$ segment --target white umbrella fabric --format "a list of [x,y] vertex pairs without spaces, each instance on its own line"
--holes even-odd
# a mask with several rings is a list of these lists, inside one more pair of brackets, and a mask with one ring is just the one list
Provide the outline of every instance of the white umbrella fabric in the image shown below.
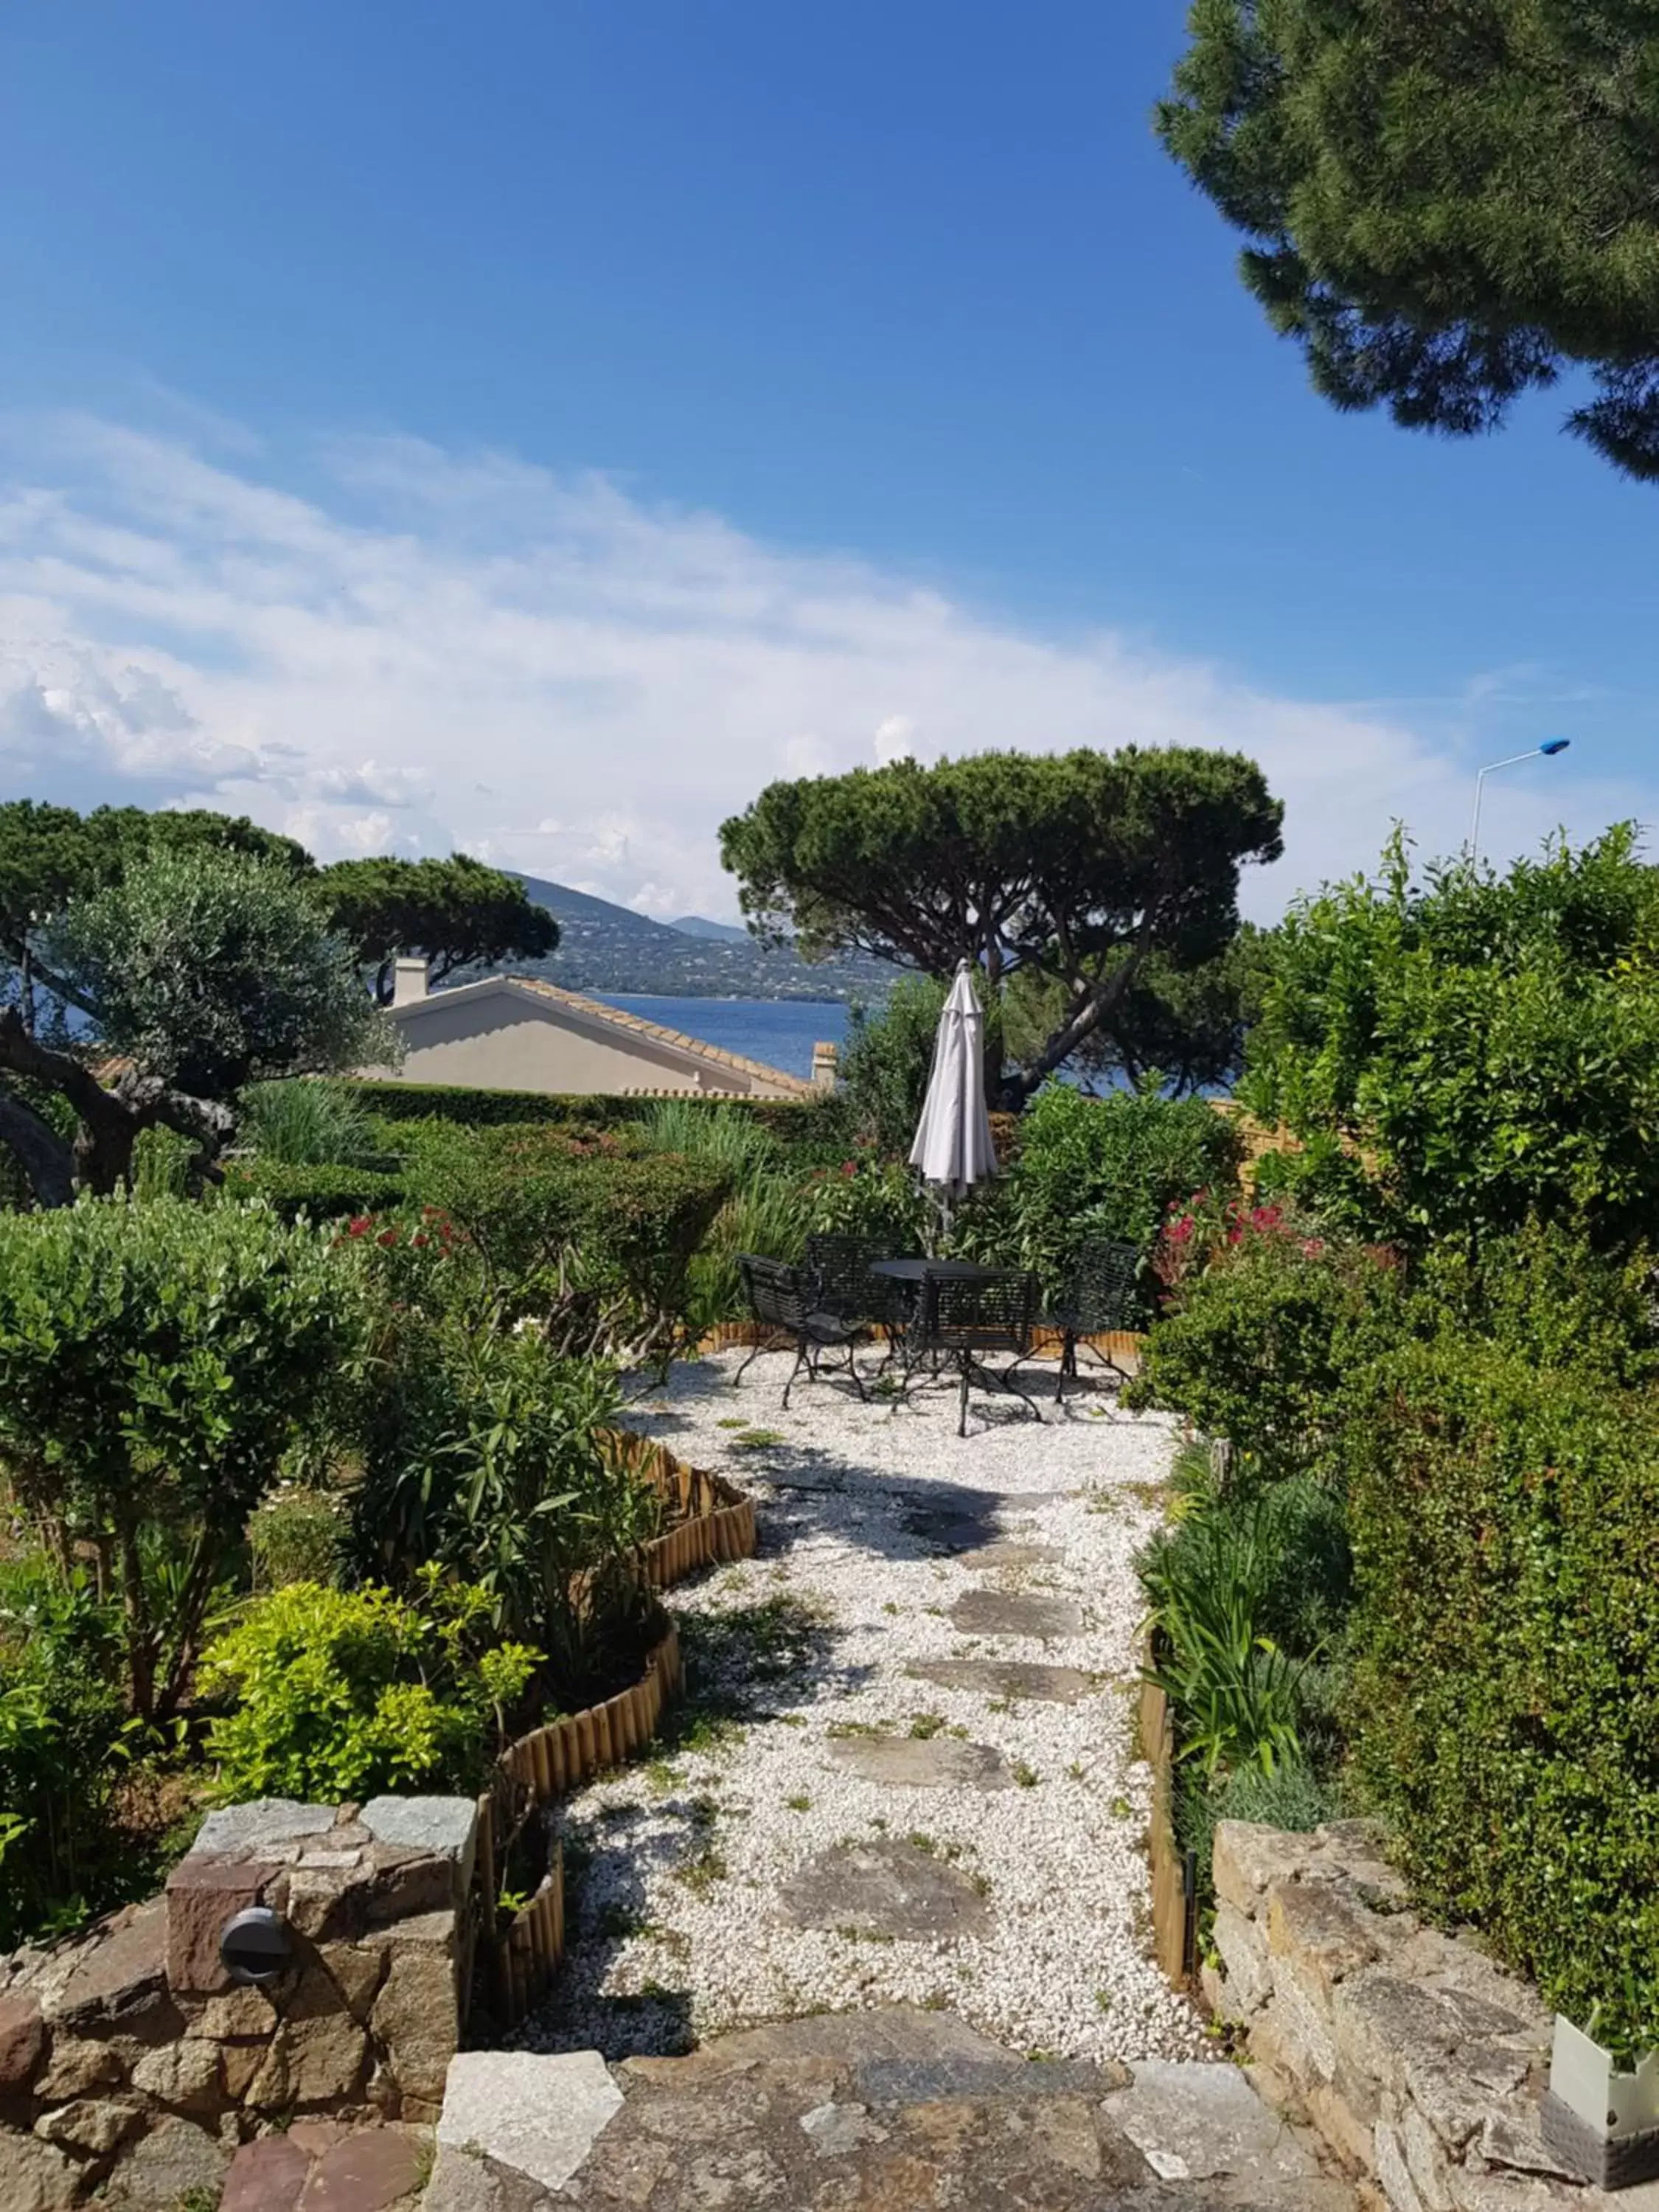
[[924,1181],[941,1192],[947,1221],[950,1200],[996,1173],[995,1156],[983,1087],[983,1020],[966,961],[960,964],[939,1020],[926,1099],[909,1159]]

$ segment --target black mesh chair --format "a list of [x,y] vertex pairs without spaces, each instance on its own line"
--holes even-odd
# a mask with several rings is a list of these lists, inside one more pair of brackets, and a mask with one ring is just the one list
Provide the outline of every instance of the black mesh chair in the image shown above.
[[[1042,1325],[1059,1333],[1063,1340],[1056,1395],[1062,1395],[1066,1380],[1079,1380],[1078,1356],[1080,1341],[1100,1335],[1133,1329],[1140,1319],[1139,1249],[1134,1244],[1096,1237],[1085,1243],[1060,1292],[1041,1316]],[[1117,1361],[1085,1344],[1099,1364],[1122,1382],[1128,1377]]]
[[891,1324],[901,1316],[900,1285],[871,1273],[872,1263],[895,1256],[889,1242],[840,1232],[810,1235],[805,1245],[805,1272],[813,1285],[817,1306],[855,1328]]
[[783,1391],[782,1404],[787,1410],[793,1385],[804,1369],[810,1381],[821,1381],[820,1363],[825,1351],[845,1352],[845,1370],[862,1401],[867,1397],[854,1362],[854,1328],[819,1305],[812,1280],[805,1271],[770,1259],[745,1255],[738,1257],[739,1270],[752,1316],[766,1334],[739,1367],[732,1380],[735,1388],[753,1360],[775,1338],[784,1337],[793,1342],[798,1357]]
[[[978,1278],[927,1277],[925,1285],[915,1356],[931,1360],[936,1372],[941,1366],[954,1368],[960,1376],[958,1435],[965,1436],[969,1389],[976,1380],[982,1387],[1004,1389],[1020,1398],[1036,1419],[1042,1418],[1036,1405],[1012,1378],[1013,1368],[1030,1354],[1037,1296],[1036,1279],[1030,1274],[1011,1271]],[[981,1353],[1004,1351],[1015,1355],[1010,1367],[1000,1373],[985,1366]]]

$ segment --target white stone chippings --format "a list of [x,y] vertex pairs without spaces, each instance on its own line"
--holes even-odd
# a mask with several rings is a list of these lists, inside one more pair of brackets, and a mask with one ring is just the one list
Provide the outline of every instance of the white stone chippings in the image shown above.
[[[1058,1413],[1048,1382],[1040,1427],[1012,1401],[975,1395],[967,1439],[957,1437],[955,1390],[929,1391],[895,1413],[834,1387],[798,1388],[787,1414],[778,1404],[790,1356],[763,1354],[733,1393],[736,1352],[680,1367],[629,1419],[684,1459],[730,1474],[760,1501],[761,1555],[675,1589],[671,1602],[684,1623],[694,1698],[723,1692],[755,1714],[720,1744],[621,1770],[560,1808],[569,1856],[592,1856],[574,1882],[568,1959],[547,2006],[518,2039],[535,2051],[670,2051],[710,2033],[771,2020],[900,2002],[949,2008],[1012,2049],[1088,2060],[1187,2057],[1206,2047],[1196,2015],[1152,1961],[1146,1839],[1151,1777],[1133,1748],[1142,1599],[1132,1560],[1156,1526],[1175,1443],[1169,1421],[1121,1413],[1103,1392],[1074,1393]],[[805,1863],[839,1842],[917,1837],[975,1882],[990,1910],[989,1932],[975,1939],[880,1941],[790,1924],[776,1893]],[[837,1740],[866,1729],[902,1736],[928,1715],[1000,1753],[1029,1786],[914,1788],[866,1780],[832,1756]],[[1038,1662],[1089,1673],[1100,1687],[1075,1703],[1004,1699],[907,1675],[914,1662],[963,1658]],[[1068,1599],[1083,1609],[1082,1633],[1056,1641],[961,1634],[946,1615],[957,1597],[977,1589]],[[1052,1545],[1059,1560],[989,1570],[944,1553],[913,1520],[984,1510],[986,1540]],[[757,1679],[741,1624],[774,1600],[775,1677]],[[744,1449],[735,1420],[785,1438]]]

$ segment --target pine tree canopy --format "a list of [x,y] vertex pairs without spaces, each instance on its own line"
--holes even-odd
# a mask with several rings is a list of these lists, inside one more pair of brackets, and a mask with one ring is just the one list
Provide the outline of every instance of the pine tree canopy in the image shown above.
[[1566,416],[1566,427],[1632,477],[1659,479],[1659,6],[1655,0],[1194,0],[1189,46],[1157,118],[1162,141],[1231,222],[1250,238],[1241,271],[1276,328],[1303,344],[1316,389],[1345,410],[1387,404],[1398,423],[1462,435],[1497,428],[1517,394],[1581,369],[1595,389]]

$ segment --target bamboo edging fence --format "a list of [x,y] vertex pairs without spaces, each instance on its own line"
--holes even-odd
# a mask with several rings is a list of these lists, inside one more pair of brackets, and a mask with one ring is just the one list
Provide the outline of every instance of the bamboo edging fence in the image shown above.
[[[1173,1809],[1175,1752],[1174,1724],[1166,1693],[1155,1681],[1143,1678],[1139,1715],[1140,1751],[1152,1770],[1152,1790],[1149,1837],[1155,1958],[1173,1988],[1185,1990],[1196,1967],[1197,1904],[1194,1855],[1182,1851],[1176,1835]],[[1146,1663],[1152,1663],[1149,1644]]]
[[[495,1932],[501,1873],[513,1843],[534,1811],[650,1747],[666,1709],[683,1687],[684,1668],[678,1624],[658,1605],[654,1633],[640,1679],[607,1700],[532,1731],[507,1747],[479,1801],[475,1883],[477,1938],[483,1956],[489,2006],[498,2027],[511,2028],[522,2021],[544,1993],[564,1954],[566,1938],[562,1852],[558,1845],[534,1895],[500,1935]],[[661,1591],[708,1564],[752,1557],[757,1541],[754,1502],[730,1482],[680,1462],[662,1446],[632,1431],[615,1431],[611,1438],[620,1462],[641,1472],[679,1519],[640,1548],[641,1579],[652,1592]]]

